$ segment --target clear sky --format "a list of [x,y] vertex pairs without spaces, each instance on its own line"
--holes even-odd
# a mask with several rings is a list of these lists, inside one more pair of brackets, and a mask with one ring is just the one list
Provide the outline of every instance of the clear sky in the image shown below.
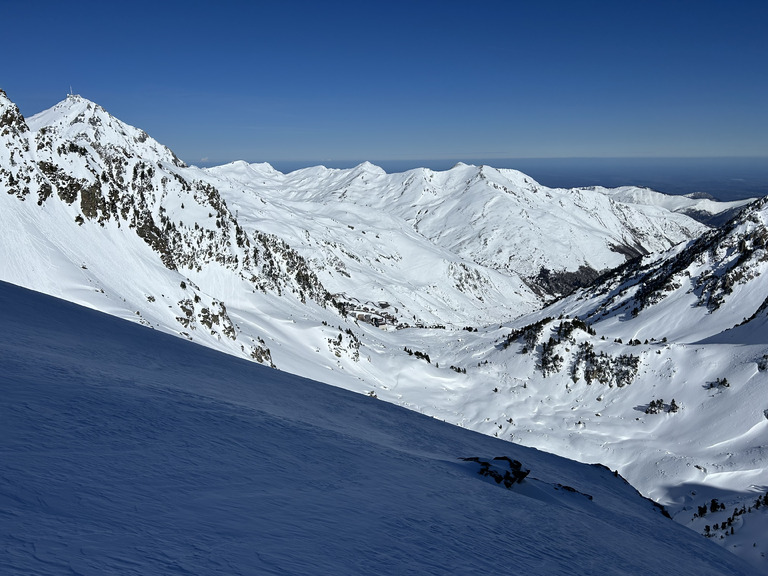
[[416,158],[635,157],[768,156],[768,2],[760,0],[541,1],[298,1],[73,1],[0,0],[3,46],[0,85],[28,116],[60,102],[70,90],[98,103],[119,118],[148,132],[190,163],[219,163],[238,159],[262,161],[406,160]]

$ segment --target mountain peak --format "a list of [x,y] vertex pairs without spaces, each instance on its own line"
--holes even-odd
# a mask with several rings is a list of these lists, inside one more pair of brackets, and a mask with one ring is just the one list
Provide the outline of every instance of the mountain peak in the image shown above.
[[266,176],[271,177],[278,177],[283,174],[277,170],[268,162],[252,163],[242,160],[238,160],[218,166],[208,167],[203,170],[208,173],[219,176],[224,175],[230,179],[241,180],[248,182],[252,181],[257,178]]
[[89,103],[95,106],[99,106],[96,103],[86,98],[79,94],[68,93],[63,102],[67,102],[78,103],[82,102]]
[[49,134],[64,142],[84,143],[109,148],[114,148],[126,151],[132,150],[135,155],[150,160],[169,163],[181,168],[185,165],[171,150],[150,137],[145,131],[127,124],[113,116],[100,105],[77,94],[69,94],[66,98],[49,109],[39,113],[28,119],[28,125],[31,130],[37,132],[44,130]]
[[365,173],[373,175],[385,175],[386,173],[384,169],[368,161],[364,161],[358,165],[353,169],[357,173]]
[[59,102],[49,109],[30,117],[29,122],[31,130],[38,130],[44,126],[51,128],[55,125],[73,125],[83,123],[90,123],[93,127],[104,122],[127,126],[112,116],[101,106],[77,94],[68,94],[65,99]]

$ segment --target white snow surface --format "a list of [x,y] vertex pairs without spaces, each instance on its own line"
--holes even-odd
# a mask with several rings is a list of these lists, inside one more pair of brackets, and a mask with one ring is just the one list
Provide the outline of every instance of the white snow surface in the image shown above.
[[620,202],[650,206],[656,206],[670,211],[683,213],[692,212],[699,212],[714,215],[733,208],[743,207],[748,201],[743,200],[728,202],[721,202],[706,198],[693,198],[689,196],[662,194],[651,189],[632,186],[624,186],[612,189],[598,186],[589,188],[611,197],[615,200]]
[[[529,574],[663,574],[720,575],[754,574],[750,565],[663,516],[655,506],[605,467],[586,465],[461,429],[379,401],[221,354],[164,334],[1,282],[0,307],[4,311],[0,347],[0,454],[3,464],[0,476],[0,570],[6,574],[139,574],[469,574],[502,569]],[[480,463],[460,459],[475,456],[503,472],[510,465],[496,456],[517,460],[530,475],[509,487],[479,474]]]
[[[645,252],[665,249],[704,231],[703,225],[656,203],[642,202],[625,194],[619,202],[607,190],[567,189],[548,189],[520,171],[459,163],[450,170],[439,172],[421,168],[391,175],[367,162],[351,169],[309,168],[282,175],[267,164],[235,163],[205,170],[227,182],[217,184],[228,202],[243,205],[244,223],[267,229],[273,223],[286,220],[274,217],[257,203],[264,201],[273,206],[291,201],[294,213],[331,214],[338,224],[366,233],[391,228],[390,222],[406,224],[411,233],[472,263],[526,279],[537,276],[542,269],[573,272],[584,266],[600,271],[624,263],[626,248]],[[311,242],[302,238],[300,229],[290,243],[298,248]],[[418,266],[407,264],[399,268],[406,273],[425,273]],[[365,244],[355,254],[377,254],[376,247]],[[298,224],[313,234],[311,215]],[[394,252],[411,252],[413,248],[405,247]],[[256,214],[263,218],[248,222]]]
[[[676,520],[700,533],[768,492],[767,416],[768,350],[765,204],[758,205],[724,232],[709,229],[675,210],[689,206],[639,190],[551,190],[516,171],[461,165],[440,173],[422,169],[391,175],[368,163],[347,171],[315,167],[283,175],[266,164],[235,163],[207,171],[184,166],[169,150],[78,96],[24,122],[11,102],[0,92],[0,279],[40,291],[287,372],[378,398],[483,434],[617,470],[645,495],[667,506]],[[651,254],[593,288],[576,293],[541,310],[545,298],[530,287],[540,269],[577,271],[581,265],[599,269],[623,263],[616,246]],[[710,539],[750,561],[762,573],[768,573],[768,507],[736,516],[729,527],[711,532]],[[594,335],[577,328],[567,338],[556,335],[559,324],[577,316],[589,323]],[[508,337],[512,331],[548,317],[530,343]],[[551,335],[559,369],[542,371],[543,350]],[[617,378],[618,364],[637,357],[637,370],[625,381]],[[696,511],[716,497],[727,509],[699,517]],[[642,306],[635,299],[658,278],[659,287]],[[103,206],[86,203],[91,187],[108,199]],[[689,237],[711,238],[711,245],[674,244]],[[579,354],[588,345],[605,358],[585,361]],[[696,211],[725,212],[733,205],[696,206]],[[660,414],[645,414],[652,401],[663,401]],[[347,308],[342,316],[323,290]],[[605,368],[600,376],[589,375],[594,366]],[[673,397],[680,410],[668,412]]]

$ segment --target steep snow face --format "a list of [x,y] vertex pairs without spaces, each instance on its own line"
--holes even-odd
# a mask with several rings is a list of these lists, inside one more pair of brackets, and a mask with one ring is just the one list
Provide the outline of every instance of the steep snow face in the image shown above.
[[465,431],[382,402],[251,364],[54,299],[0,283],[0,306],[5,311],[0,342],[0,449],[3,461],[0,489],[4,515],[11,520],[0,534],[5,573],[52,575],[65,572],[140,575],[164,573],[431,574],[490,572],[501,566],[530,574],[667,574],[672,564],[680,575],[747,575],[753,571],[740,560],[664,517],[659,509],[605,467],[582,464]]

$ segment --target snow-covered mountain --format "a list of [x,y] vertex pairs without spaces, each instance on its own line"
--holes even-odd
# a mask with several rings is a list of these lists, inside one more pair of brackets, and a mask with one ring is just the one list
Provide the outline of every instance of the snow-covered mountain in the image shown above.
[[675,523],[608,468],[586,465],[463,430],[382,402],[240,360],[68,303],[0,282],[0,308],[4,309],[0,349],[0,431],[2,527],[0,534],[0,569],[5,574],[305,574],[462,574],[511,569],[529,574],[667,574],[673,564],[678,575],[752,575],[751,566]]
[[[599,461],[618,468],[641,492],[669,505],[675,519],[721,542],[736,553],[753,556],[765,571],[764,557],[768,518],[758,499],[768,486],[768,451],[765,446],[768,423],[768,283],[765,273],[768,266],[768,204],[765,199],[755,202],[726,225],[666,253],[630,262],[599,283],[515,324],[509,333],[482,348],[476,341],[466,347],[465,357],[479,358],[488,388],[494,383],[495,401],[481,403],[493,422],[504,424],[500,431],[517,441],[586,461]],[[712,511],[713,498],[722,508]],[[514,421],[502,422],[507,415]]]
[[[726,226],[713,230],[686,214],[710,221],[740,205],[665,196],[638,188],[554,190],[516,171],[461,165],[442,173],[422,169],[390,175],[367,163],[347,171],[314,167],[284,175],[265,164],[235,163],[207,170],[185,166],[170,150],[76,95],[26,121],[5,94],[0,92],[0,278],[286,371],[380,398],[473,430],[617,470],[645,495],[667,506],[676,520],[708,536],[766,569],[768,514],[752,505],[768,490],[762,442],[768,423],[763,411],[768,345],[765,327],[765,205],[758,202]],[[589,287],[541,308],[545,303],[579,285]],[[698,514],[716,498],[719,509]]]
[[[466,289],[479,299],[495,298],[485,290],[486,277],[496,284],[503,282],[497,275],[489,276],[488,270],[499,271],[507,278],[519,278],[536,294],[548,297],[570,291],[575,286],[588,284],[599,272],[621,265],[628,257],[662,250],[701,233],[705,227],[680,213],[682,206],[666,207],[660,202],[642,202],[643,196],[632,197],[629,190],[547,189],[519,171],[460,164],[445,172],[417,169],[399,174],[388,174],[368,162],[349,170],[330,170],[319,166],[282,175],[267,164],[234,163],[206,170],[227,182],[217,184],[227,201],[242,208],[244,226],[277,226],[275,234],[290,235],[283,220],[258,204],[263,200],[302,215],[306,227],[293,223],[292,246],[314,255],[320,268],[329,272],[320,276],[327,283],[349,286],[349,277],[334,282],[334,272],[347,271],[353,280],[358,276],[383,275],[382,284],[392,284],[392,272],[423,292],[426,287],[418,279],[445,276],[442,285],[452,281],[439,264],[426,267],[415,246],[392,245],[387,237],[354,245],[353,255],[366,257],[362,270],[342,254],[335,254],[332,262],[322,261],[327,252],[313,236],[313,215],[333,216],[333,228],[379,232],[393,229],[400,236],[416,235],[419,241],[427,240],[430,251],[437,247],[463,259],[459,265]],[[683,199],[683,207],[701,206],[701,210],[722,211],[726,207]],[[379,271],[381,259],[398,259],[398,265]],[[530,297],[524,288],[515,288],[513,293]],[[500,286],[509,295],[507,286]]]

